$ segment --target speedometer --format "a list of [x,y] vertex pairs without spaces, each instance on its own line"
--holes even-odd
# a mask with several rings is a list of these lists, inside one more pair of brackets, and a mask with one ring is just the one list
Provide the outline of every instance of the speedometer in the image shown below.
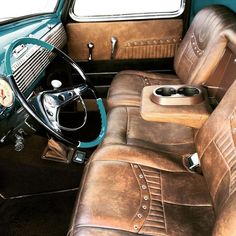
[[4,107],[11,107],[13,103],[14,99],[14,96],[11,88],[7,81],[4,80],[0,78],[0,105],[2,105]]

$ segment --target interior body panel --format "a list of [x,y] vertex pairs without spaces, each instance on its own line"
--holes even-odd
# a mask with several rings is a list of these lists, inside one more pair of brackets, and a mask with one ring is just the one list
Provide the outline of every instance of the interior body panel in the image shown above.
[[111,38],[114,37],[117,39],[117,46],[114,55],[113,60],[120,59],[153,59],[174,57],[177,48],[182,37],[183,25],[183,21],[180,19],[176,19],[172,20],[158,20],[118,22],[87,23],[71,23],[66,26],[68,37],[68,53],[75,61],[88,60],[89,54],[87,44],[91,41],[94,45],[92,56],[92,60],[111,60],[111,51],[112,47],[111,42]]
[[[179,16],[174,18],[170,15],[162,19],[120,20],[98,22],[94,21],[90,22],[77,22],[73,21],[66,24],[66,29],[68,36],[68,53],[82,68],[95,85],[97,90],[100,94],[107,93],[113,77],[121,70],[129,69],[135,69],[158,72],[161,71],[168,72],[173,71],[173,58],[182,39],[188,20],[188,16],[190,6],[188,2],[184,9],[184,13]],[[89,42],[93,44],[91,60],[89,60],[89,50],[88,46]],[[112,46],[112,37],[116,40],[114,48]]]

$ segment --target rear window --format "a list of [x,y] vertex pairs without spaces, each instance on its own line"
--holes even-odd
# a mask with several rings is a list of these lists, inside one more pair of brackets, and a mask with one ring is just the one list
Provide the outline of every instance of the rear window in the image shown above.
[[72,8],[70,14],[73,19],[79,21],[97,21],[116,20],[139,19],[156,18],[175,17],[179,15],[183,12],[185,4],[185,0],[146,0],[144,1],[130,0],[75,0]]
[[0,22],[2,22],[8,20],[12,20],[15,18],[31,15],[46,13],[51,13],[55,11],[58,3],[58,0],[36,0],[38,1],[32,0],[5,0],[1,3],[0,12]]

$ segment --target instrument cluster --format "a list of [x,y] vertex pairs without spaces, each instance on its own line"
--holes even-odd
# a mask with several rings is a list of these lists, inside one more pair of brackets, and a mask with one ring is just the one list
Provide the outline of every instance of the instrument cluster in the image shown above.
[[5,79],[5,78],[0,76],[0,115],[3,114],[5,110],[11,108],[13,106],[14,100],[15,99],[14,94],[9,84]]

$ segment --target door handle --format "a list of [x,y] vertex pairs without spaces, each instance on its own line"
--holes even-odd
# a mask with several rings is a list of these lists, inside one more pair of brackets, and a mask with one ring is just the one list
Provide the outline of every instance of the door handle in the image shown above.
[[94,44],[91,42],[90,41],[87,45],[89,51],[88,60],[91,61],[92,60],[93,52]]
[[117,47],[118,39],[117,38],[113,36],[112,38],[111,36],[111,59],[114,59],[115,57],[115,55]]

